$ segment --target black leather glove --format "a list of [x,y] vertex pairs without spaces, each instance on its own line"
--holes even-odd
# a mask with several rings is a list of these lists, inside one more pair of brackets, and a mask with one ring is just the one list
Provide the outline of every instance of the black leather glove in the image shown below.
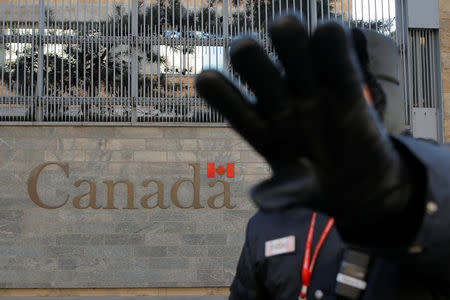
[[[236,130],[265,157],[274,170],[274,177],[293,178],[285,173],[294,173],[296,168],[305,168],[305,158],[310,162],[320,187],[321,196],[299,198],[298,203],[334,216],[340,233],[347,241],[366,244],[390,230],[398,216],[404,213],[410,197],[410,180],[405,172],[401,159],[373,109],[365,101],[362,90],[363,77],[357,64],[349,34],[338,24],[330,23],[320,26],[310,39],[299,20],[293,16],[286,16],[276,20],[269,30],[274,48],[282,65],[282,70],[275,66],[258,43],[250,38],[241,38],[232,44],[230,52],[231,63],[234,69],[253,92],[256,99],[252,100],[224,75],[216,71],[205,71],[197,77],[197,87],[200,94],[224,115]],[[311,172],[301,171],[302,176],[311,176]]]

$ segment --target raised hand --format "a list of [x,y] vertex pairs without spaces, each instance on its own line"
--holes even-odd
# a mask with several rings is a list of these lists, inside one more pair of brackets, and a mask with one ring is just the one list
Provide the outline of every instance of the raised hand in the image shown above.
[[[199,93],[225,116],[236,130],[265,157],[274,170],[274,178],[284,177],[293,170],[306,168],[303,162],[308,161],[308,172],[299,172],[300,176],[310,176],[316,180],[320,190],[321,197],[299,197],[298,203],[324,212],[336,218],[336,223],[346,240],[362,240],[367,233],[375,233],[383,221],[389,227],[393,219],[403,213],[410,197],[409,181],[399,156],[372,107],[368,105],[363,92],[364,83],[348,32],[340,25],[333,23],[321,25],[310,38],[300,21],[295,16],[285,16],[275,21],[269,30],[273,45],[281,64],[281,69],[274,64],[255,40],[248,38],[237,39],[231,46],[230,57],[233,68],[253,92],[256,99],[252,99],[224,75],[216,71],[206,71],[198,76],[197,85]],[[280,180],[270,180],[257,188],[257,193],[271,194],[270,189],[280,190]]]

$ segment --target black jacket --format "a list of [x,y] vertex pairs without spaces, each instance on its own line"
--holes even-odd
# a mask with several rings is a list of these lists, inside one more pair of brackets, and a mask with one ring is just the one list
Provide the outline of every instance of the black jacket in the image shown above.
[[[381,299],[385,300],[396,299],[420,300],[437,299],[450,299],[450,151],[428,143],[404,137],[396,137],[397,141],[406,146],[414,157],[424,166],[426,179],[423,183],[426,189],[425,198],[426,208],[422,224],[415,241],[409,248],[376,250],[367,249],[372,255],[372,262],[367,279],[367,287],[362,299],[366,300]],[[259,203],[260,209],[250,220],[247,227],[246,239],[238,265],[236,275],[232,284],[230,299],[298,299],[301,287],[301,271],[306,240],[312,214],[310,210],[296,206],[295,202],[287,203],[283,198],[277,208],[278,199],[274,198],[272,203]],[[306,299],[339,299],[334,292],[338,272],[347,246],[340,237],[335,227],[333,227],[319,253]],[[265,257],[265,242],[292,235],[295,235],[295,252]],[[328,217],[318,213],[313,243],[314,248],[327,222]],[[271,207],[266,210],[264,206]]]

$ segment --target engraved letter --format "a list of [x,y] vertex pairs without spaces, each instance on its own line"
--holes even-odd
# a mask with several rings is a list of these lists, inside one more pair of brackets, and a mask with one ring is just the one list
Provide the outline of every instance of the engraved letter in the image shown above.
[[[228,182],[223,181],[219,180],[217,180],[209,182],[209,187],[213,187],[218,183],[222,183],[224,187],[224,192],[213,196],[209,197],[208,202],[209,207],[213,208],[214,209],[219,209],[225,207],[229,209],[232,209],[236,207],[236,205],[231,205],[230,201],[230,183]],[[222,195],[223,195],[224,200],[223,205],[219,207],[215,205],[215,200]]]
[[[150,209],[157,207],[157,206],[162,209],[166,209],[170,206],[165,206],[164,203],[164,186],[162,182],[157,180],[147,180],[142,183],[142,186],[146,187],[152,182],[156,184],[157,186],[157,192],[142,197],[141,202],[142,207]],[[155,195],[157,195],[157,204],[152,206],[148,205],[148,200]]]
[[67,178],[69,178],[69,166],[64,164],[56,163],[53,162],[49,163],[43,164],[37,167],[32,171],[28,181],[28,192],[31,199],[34,203],[43,208],[48,209],[56,209],[61,207],[65,205],[69,199],[69,195],[67,195],[66,200],[60,205],[54,206],[50,206],[45,204],[41,201],[37,192],[37,187],[38,179],[40,174],[43,169],[50,165],[56,165],[63,169],[65,173]]
[[107,186],[107,206],[103,209],[117,209],[114,205],[114,189],[117,184],[122,183],[126,185],[127,185],[128,196],[127,199],[127,206],[123,209],[137,209],[134,205],[134,186],[130,181],[126,180],[122,180],[122,181],[115,182],[111,181],[104,181],[104,182]]
[[[171,190],[171,199],[172,201],[177,207],[185,209],[194,207],[192,208],[199,209],[204,207],[202,205],[201,207],[200,198],[200,165],[199,163],[196,163],[192,164],[188,164],[194,168],[194,177],[193,181],[188,179],[185,179],[177,181],[174,185]],[[185,182],[187,183],[191,183],[193,187],[193,200],[192,205],[186,207],[181,205],[179,200],[178,197],[178,190],[180,185]]]
[[[77,196],[73,199],[73,206],[78,209],[85,209],[89,207],[94,208],[92,209],[97,209],[102,208],[96,204],[96,185],[94,182],[87,180],[80,180],[76,182],[75,182],[74,186],[79,187],[80,187],[82,183],[88,183],[89,185],[89,190],[87,193]],[[87,205],[85,206],[81,206],[81,199],[85,197],[89,195],[89,201]]]

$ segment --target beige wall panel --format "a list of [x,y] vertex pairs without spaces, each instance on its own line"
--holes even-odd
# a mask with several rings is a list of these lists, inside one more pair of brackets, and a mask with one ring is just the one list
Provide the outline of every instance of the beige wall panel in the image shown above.
[[[229,128],[199,127],[184,128],[168,127],[148,128],[3,126],[0,135],[0,288],[123,288],[228,287],[231,283],[244,238],[247,221],[257,210],[248,196],[248,189],[270,175],[269,166],[236,134]],[[208,163],[215,163],[215,172],[212,178],[207,175]],[[222,173],[223,169],[232,170],[228,163],[234,163],[234,176]],[[196,292],[208,293],[207,289]]]
[[443,99],[444,105],[444,139],[446,142],[450,142],[450,1],[446,0],[440,0],[440,27],[441,49],[441,56],[442,78]]

